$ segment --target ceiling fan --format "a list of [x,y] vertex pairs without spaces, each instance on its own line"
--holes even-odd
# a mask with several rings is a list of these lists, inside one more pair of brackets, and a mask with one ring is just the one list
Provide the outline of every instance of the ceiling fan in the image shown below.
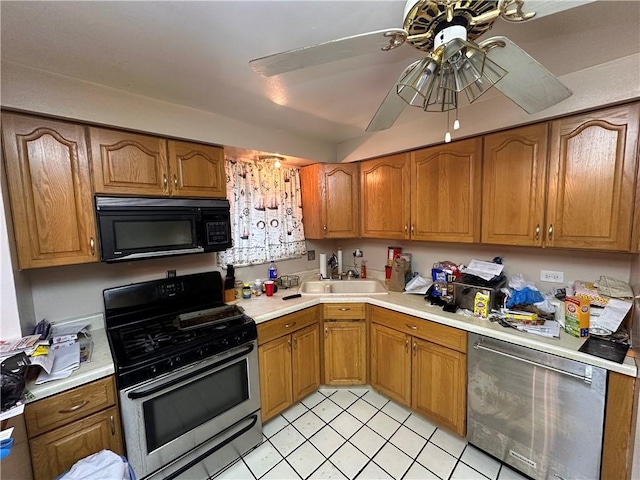
[[[377,48],[386,52],[406,44],[425,52],[425,57],[411,64],[403,71],[381,104],[366,130],[372,132],[390,128],[407,105],[419,107],[426,111],[445,112],[456,110],[455,130],[458,126],[457,113],[463,91],[470,104],[493,86],[528,113],[535,113],[556,104],[570,96],[572,92],[538,62],[505,36],[497,36],[475,43],[476,39],[488,31],[498,18],[511,22],[521,22],[533,18],[536,13],[523,13],[523,0],[408,0],[405,6],[403,28],[392,28],[347,37],[259,58],[249,62],[254,72],[267,77],[372,52]],[[450,135],[447,131],[446,141],[450,141]]]

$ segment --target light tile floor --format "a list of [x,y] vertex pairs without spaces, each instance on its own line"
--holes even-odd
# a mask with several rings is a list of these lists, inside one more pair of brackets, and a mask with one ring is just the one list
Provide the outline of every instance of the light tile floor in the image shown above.
[[260,479],[392,479],[477,480],[526,480],[523,476],[470,445],[463,439],[435,426],[430,422],[368,388],[352,388],[348,389],[322,388],[264,424],[262,443],[224,471],[215,476],[216,480],[235,479],[249,480]]

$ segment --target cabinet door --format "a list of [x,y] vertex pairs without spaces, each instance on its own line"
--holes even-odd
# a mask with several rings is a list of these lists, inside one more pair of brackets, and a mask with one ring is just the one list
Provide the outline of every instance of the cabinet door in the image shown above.
[[318,324],[314,324],[292,334],[293,349],[292,354],[292,370],[293,402],[296,402],[307,395],[317,390],[320,384],[320,362],[319,335]]
[[293,403],[292,388],[291,347],[291,336],[288,335],[261,345],[258,349],[260,381],[261,411],[263,423],[287,408]]
[[95,192],[105,194],[154,195],[169,195],[169,185],[166,140],[156,137],[130,133],[114,130],[95,128],[91,127],[89,131],[91,146],[91,157]]
[[224,153],[222,148],[213,146],[179,141],[168,141],[169,155],[170,179],[172,195],[176,196],[226,198],[226,179],[224,165]]
[[473,243],[480,241],[481,197],[482,137],[466,140],[420,150],[412,152],[411,169],[411,238],[417,240]]
[[370,238],[409,239],[410,209],[410,157],[407,153],[362,162],[360,167],[361,217],[361,236]]
[[358,163],[348,163],[346,164],[317,164],[302,168],[300,171],[302,202],[304,220],[305,236],[312,239],[329,238],[353,238],[358,236],[359,232],[358,189]]
[[631,246],[631,237],[634,191],[638,150],[638,125],[640,114],[640,104],[634,104],[566,118],[552,122],[549,170],[549,191],[547,211],[546,244],[557,247],[623,251],[628,251]]
[[10,201],[20,269],[94,262],[98,261],[96,249],[96,229],[89,166],[84,127],[68,123],[15,114],[2,114],[2,132]]
[[543,123],[485,136],[484,143],[482,197],[482,242],[487,243],[507,245],[541,246],[543,241],[544,219],[544,208],[546,196],[546,176],[548,123]]
[[375,388],[396,401],[409,406],[411,402],[411,357],[410,352],[411,336],[377,324],[371,324],[371,335],[370,339],[371,349],[371,385]]
[[324,238],[356,238],[359,234],[359,201],[358,188],[359,180],[357,163],[324,165],[323,182],[324,190],[322,198],[324,204],[323,213],[323,222]]
[[325,376],[324,383],[331,385],[357,385],[366,383],[366,361],[367,357],[366,346],[366,324],[362,321],[329,321],[324,323],[324,372]]
[[466,425],[466,355],[456,351],[414,338],[413,343],[412,382],[412,408],[422,414],[457,433],[460,437],[465,435]]
[[35,480],[51,480],[67,470],[76,462],[85,457],[106,449],[118,454],[124,454],[119,416],[117,406],[90,416],[66,426],[54,430],[30,440],[30,447]]

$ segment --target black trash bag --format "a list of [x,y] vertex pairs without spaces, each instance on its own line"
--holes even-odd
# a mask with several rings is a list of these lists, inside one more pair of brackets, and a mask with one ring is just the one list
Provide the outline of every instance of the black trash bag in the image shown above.
[[0,393],[1,405],[1,410],[4,411],[15,406],[18,401],[23,399],[25,386],[26,382],[25,378],[27,369],[30,364],[29,359],[23,352],[6,359],[0,366],[0,373],[1,389]]

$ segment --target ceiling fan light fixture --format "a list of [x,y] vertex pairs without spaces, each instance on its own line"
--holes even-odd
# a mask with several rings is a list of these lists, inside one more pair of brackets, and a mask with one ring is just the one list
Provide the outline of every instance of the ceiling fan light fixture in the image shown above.
[[486,58],[484,63],[484,67],[482,75],[464,89],[468,102],[472,103],[476,100],[483,94],[490,89],[508,73],[508,72],[490,59]]
[[408,105],[413,106],[422,107],[427,99],[431,94],[436,82],[436,74],[438,67],[438,63],[430,57],[426,57],[416,62],[409,67],[406,74],[397,84],[397,93]]

